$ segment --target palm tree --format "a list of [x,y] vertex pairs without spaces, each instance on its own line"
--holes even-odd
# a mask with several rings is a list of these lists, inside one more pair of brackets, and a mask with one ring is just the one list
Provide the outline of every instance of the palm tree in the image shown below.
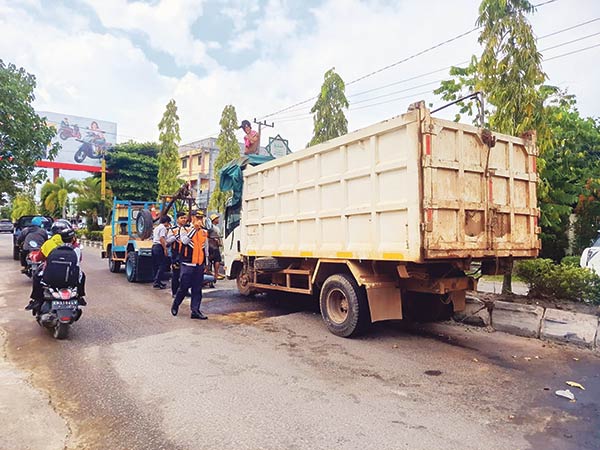
[[102,212],[110,209],[111,205],[112,192],[109,187],[106,190],[105,201],[102,200],[101,189],[101,179],[94,177],[89,177],[78,182],[78,195],[76,202],[77,211],[81,214],[85,215],[88,219],[87,223],[90,230],[94,227],[90,225],[97,223],[97,218]]
[[56,211],[60,210],[63,219],[66,218],[68,197],[69,194],[77,192],[77,180],[66,180],[62,177],[58,177],[55,183],[47,182],[42,188],[41,197],[43,200],[44,207],[49,211]]

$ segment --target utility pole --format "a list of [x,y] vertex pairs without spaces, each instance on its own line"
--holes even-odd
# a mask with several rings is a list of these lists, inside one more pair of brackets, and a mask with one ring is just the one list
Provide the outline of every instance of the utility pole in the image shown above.
[[261,132],[262,127],[264,126],[273,128],[274,127],[274,123],[268,124],[265,119],[261,122],[256,120],[258,119],[254,118],[254,123],[258,125],[258,133],[259,137],[258,141],[257,154],[258,154],[260,150]]

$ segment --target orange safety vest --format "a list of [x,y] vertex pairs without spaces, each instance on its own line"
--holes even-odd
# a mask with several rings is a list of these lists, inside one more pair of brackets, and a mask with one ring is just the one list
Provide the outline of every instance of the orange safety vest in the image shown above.
[[194,229],[187,236],[192,238],[189,245],[182,245],[180,256],[181,263],[195,264],[200,265],[204,264],[205,259],[204,256],[204,247],[207,237],[207,231],[203,229],[198,230]]

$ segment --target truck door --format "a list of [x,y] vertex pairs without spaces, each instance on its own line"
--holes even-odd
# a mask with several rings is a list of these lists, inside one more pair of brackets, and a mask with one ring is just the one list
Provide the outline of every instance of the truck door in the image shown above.
[[467,125],[431,118],[427,110],[421,110],[422,117],[421,130],[423,242],[424,259],[484,257],[527,256],[537,256],[538,242],[536,184],[537,184],[535,134],[521,138],[498,134]]

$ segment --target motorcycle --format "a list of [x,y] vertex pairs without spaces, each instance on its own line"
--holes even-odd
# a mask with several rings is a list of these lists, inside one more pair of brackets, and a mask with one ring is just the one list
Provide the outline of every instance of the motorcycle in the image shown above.
[[42,282],[44,289],[44,300],[42,304],[34,313],[37,323],[41,326],[52,331],[54,339],[66,339],[69,333],[70,325],[79,320],[82,314],[79,303],[79,299],[76,287],[58,288],[54,288]]
[[26,265],[24,273],[27,277],[31,278],[36,273],[39,267],[42,263],[42,254],[40,250],[32,250],[26,255],[25,262],[26,260]]
[[81,145],[74,155],[74,160],[78,163],[82,163],[87,157],[93,159],[101,159],[108,147],[107,143],[104,139],[100,139],[93,133],[87,133],[86,138],[82,139],[75,139],[81,143]]
[[79,139],[81,138],[81,134],[78,125],[76,124],[71,127],[70,125],[62,124],[59,130],[59,136],[62,140],[66,140],[70,138],[74,138]]

